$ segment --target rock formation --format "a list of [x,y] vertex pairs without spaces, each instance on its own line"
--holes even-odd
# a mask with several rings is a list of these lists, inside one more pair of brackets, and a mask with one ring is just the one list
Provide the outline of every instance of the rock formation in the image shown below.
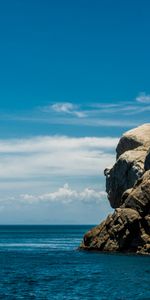
[[141,254],[150,254],[150,124],[145,124],[125,133],[121,138],[116,149],[117,154],[116,157],[116,162],[111,169],[105,169],[104,173],[106,177],[106,189],[110,205],[115,209],[113,214],[111,214],[100,224],[85,234],[82,244],[80,246],[81,249],[116,252],[133,252]]

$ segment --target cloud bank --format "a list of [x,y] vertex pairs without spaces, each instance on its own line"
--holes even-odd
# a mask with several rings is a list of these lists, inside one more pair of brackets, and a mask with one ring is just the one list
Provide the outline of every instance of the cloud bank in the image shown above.
[[42,202],[42,203],[46,202],[50,203],[51,202],[60,202],[64,204],[69,204],[75,201],[78,202],[88,203],[93,205],[93,203],[101,203],[106,197],[106,192],[102,191],[98,191],[88,187],[81,191],[80,191],[73,189],[66,183],[64,186],[53,192],[48,193],[39,195],[27,194],[23,194],[18,197],[20,200],[26,203],[32,204]]
[[0,179],[16,179],[43,178],[48,178],[60,176],[92,176],[102,174],[105,167],[112,164],[114,160],[114,156],[113,152],[119,138],[104,137],[104,138],[87,137],[83,138],[74,138],[62,136],[48,136],[44,137],[35,137],[27,139],[18,139],[0,140]]

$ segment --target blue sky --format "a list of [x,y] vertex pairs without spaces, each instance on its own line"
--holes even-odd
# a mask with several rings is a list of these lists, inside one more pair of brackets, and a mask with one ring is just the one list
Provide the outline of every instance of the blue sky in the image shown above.
[[89,1],[80,0],[74,1],[32,1],[12,1],[8,0],[0,2],[0,33],[1,39],[0,60],[0,175],[1,202],[0,207],[0,223],[40,223],[44,224],[53,223],[97,223],[111,210],[105,196],[105,180],[103,174],[103,169],[114,162],[115,156],[115,149],[119,136],[125,131],[145,122],[149,122],[150,102],[150,88],[149,79],[150,61],[149,57],[150,49],[150,20],[149,16],[150,2],[146,0],[121,1],[117,0]]

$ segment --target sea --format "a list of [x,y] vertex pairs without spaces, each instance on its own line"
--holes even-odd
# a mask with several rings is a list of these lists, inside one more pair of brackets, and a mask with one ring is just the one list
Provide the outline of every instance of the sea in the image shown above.
[[150,257],[146,256],[113,254],[108,254],[93,252],[80,251],[77,249],[82,239],[84,233],[92,227],[91,225],[87,226],[59,226],[39,226],[19,226],[0,226],[0,299],[4,300],[8,299],[12,300],[21,299],[64,300],[62,299],[71,300],[123,300],[127,299],[134,300],[139,299],[143,300],[150,299]]

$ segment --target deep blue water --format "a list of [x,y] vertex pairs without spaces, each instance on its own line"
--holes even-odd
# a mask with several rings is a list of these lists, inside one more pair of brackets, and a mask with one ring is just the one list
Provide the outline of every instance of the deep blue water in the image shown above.
[[114,300],[137,299],[150,299],[150,257],[137,256],[131,255],[115,255],[85,252],[76,250],[77,246],[79,245],[83,235],[91,226],[0,226],[0,299],[24,299],[61,300],[65,299],[70,300],[103,300],[116,299]]

